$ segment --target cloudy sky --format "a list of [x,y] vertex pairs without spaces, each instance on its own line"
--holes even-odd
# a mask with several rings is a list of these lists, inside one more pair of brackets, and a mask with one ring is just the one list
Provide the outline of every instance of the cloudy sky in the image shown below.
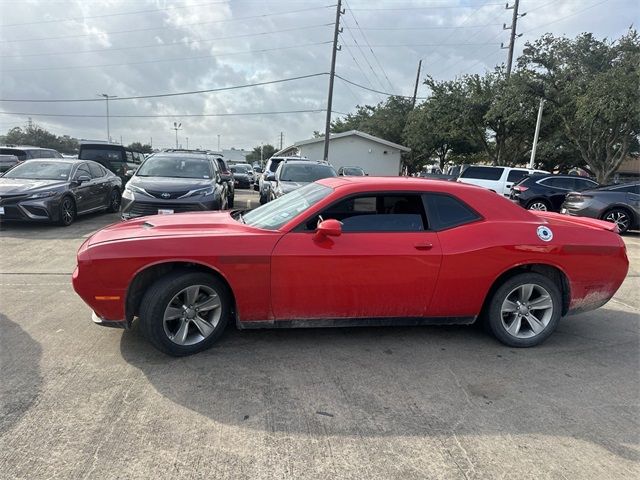
[[[313,130],[323,130],[328,80],[336,0],[0,0],[0,98],[28,100],[95,99],[98,93],[131,97],[230,87],[319,74],[304,79],[240,89],[180,96],[110,101],[112,139],[126,143],[152,140],[155,148],[175,145],[174,121],[182,123],[179,143],[193,147],[216,148],[219,134],[222,148],[249,148],[262,142],[277,144],[282,130],[285,144],[311,136]],[[500,42],[508,43],[509,34],[501,25],[511,22],[512,10],[506,10],[502,0],[342,0],[347,12],[340,18],[345,30],[340,34],[336,71],[340,76],[371,89],[411,96],[419,59],[423,59],[423,72],[443,80],[467,73],[481,73],[506,60],[506,50],[500,48]],[[593,32],[596,36],[616,39],[640,18],[638,0],[520,0],[520,12],[527,14],[518,21],[517,56],[525,42],[548,32],[573,36],[582,32]],[[30,113],[34,122],[56,133],[89,139],[106,139],[105,100],[73,103],[0,102],[0,132],[26,124]],[[333,109],[338,112],[351,112],[357,104],[375,104],[386,97],[336,79]],[[235,116],[228,114],[301,111],[305,112]],[[417,95],[427,95],[424,86]]]

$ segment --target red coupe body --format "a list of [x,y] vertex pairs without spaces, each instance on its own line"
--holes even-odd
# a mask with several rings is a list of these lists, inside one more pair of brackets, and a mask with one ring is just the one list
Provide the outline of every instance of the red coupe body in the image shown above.
[[[607,302],[622,284],[628,269],[625,247],[613,224],[596,220],[527,211],[499,195],[481,188],[452,182],[406,178],[342,177],[318,181],[328,192],[321,200],[295,215],[286,214],[285,222],[274,230],[248,225],[230,212],[208,212],[146,217],[109,226],[90,237],[78,250],[78,264],[73,276],[73,287],[95,313],[94,321],[126,327],[137,314],[145,287],[177,265],[207,271],[222,279],[232,293],[234,318],[240,327],[337,325],[363,322],[392,324],[414,319],[437,323],[472,323],[482,310],[489,293],[499,279],[515,270],[529,269],[553,276],[562,286],[564,314],[596,308]],[[467,205],[475,217],[458,225],[434,229],[436,214],[425,206],[426,228],[416,231],[344,231],[340,236],[328,236],[303,228],[341,199],[380,194],[443,195]]]

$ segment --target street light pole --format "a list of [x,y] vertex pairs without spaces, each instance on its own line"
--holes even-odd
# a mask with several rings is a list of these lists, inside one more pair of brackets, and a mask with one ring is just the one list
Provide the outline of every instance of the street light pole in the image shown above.
[[97,94],[97,96],[105,98],[106,103],[106,107],[107,129],[107,141],[111,142],[110,131],[110,124],[109,103],[109,99],[113,98],[117,98],[117,96],[115,95],[109,95],[105,93]]
[[175,130],[176,148],[176,149],[180,148],[178,146],[178,130],[182,129],[181,128],[181,123],[174,122],[174,123],[173,129]]

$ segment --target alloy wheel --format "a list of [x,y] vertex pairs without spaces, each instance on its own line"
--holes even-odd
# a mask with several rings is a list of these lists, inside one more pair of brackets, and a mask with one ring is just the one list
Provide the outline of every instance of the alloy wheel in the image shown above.
[[629,216],[624,211],[620,210],[614,210],[605,215],[605,220],[616,224],[620,232],[625,232],[629,228],[630,220]]
[[117,190],[113,190],[111,194],[110,201],[110,207],[112,211],[116,212],[119,210],[121,198],[119,193]]
[[164,332],[171,341],[182,346],[194,345],[203,341],[213,333],[220,320],[222,311],[220,298],[217,292],[209,286],[203,285],[193,285],[183,289],[172,298],[165,310],[163,320]]
[[529,210],[543,211],[547,211],[548,209],[546,204],[542,202],[534,202],[529,206]]
[[554,311],[553,301],[549,292],[543,286],[536,284],[524,284],[513,289],[506,297],[502,304],[501,311],[501,318],[503,327],[508,333],[514,337],[522,339],[534,337],[542,333],[552,319]]
[[72,223],[75,215],[75,210],[73,201],[69,198],[65,198],[62,203],[61,216],[62,214],[62,220],[65,225],[68,225]]

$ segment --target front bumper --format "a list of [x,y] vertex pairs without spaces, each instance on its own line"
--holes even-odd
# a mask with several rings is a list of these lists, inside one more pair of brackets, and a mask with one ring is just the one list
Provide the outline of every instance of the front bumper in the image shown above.
[[18,198],[6,197],[0,201],[0,221],[12,220],[38,222],[46,222],[57,221],[59,217],[61,195],[38,199],[30,199],[25,195]]
[[131,197],[123,195],[121,206],[121,215],[123,219],[127,219],[139,217],[167,213],[176,213],[200,211],[220,210],[220,206],[219,201],[215,200],[213,196],[209,196],[198,199],[193,198],[181,199],[163,200],[135,194]]

